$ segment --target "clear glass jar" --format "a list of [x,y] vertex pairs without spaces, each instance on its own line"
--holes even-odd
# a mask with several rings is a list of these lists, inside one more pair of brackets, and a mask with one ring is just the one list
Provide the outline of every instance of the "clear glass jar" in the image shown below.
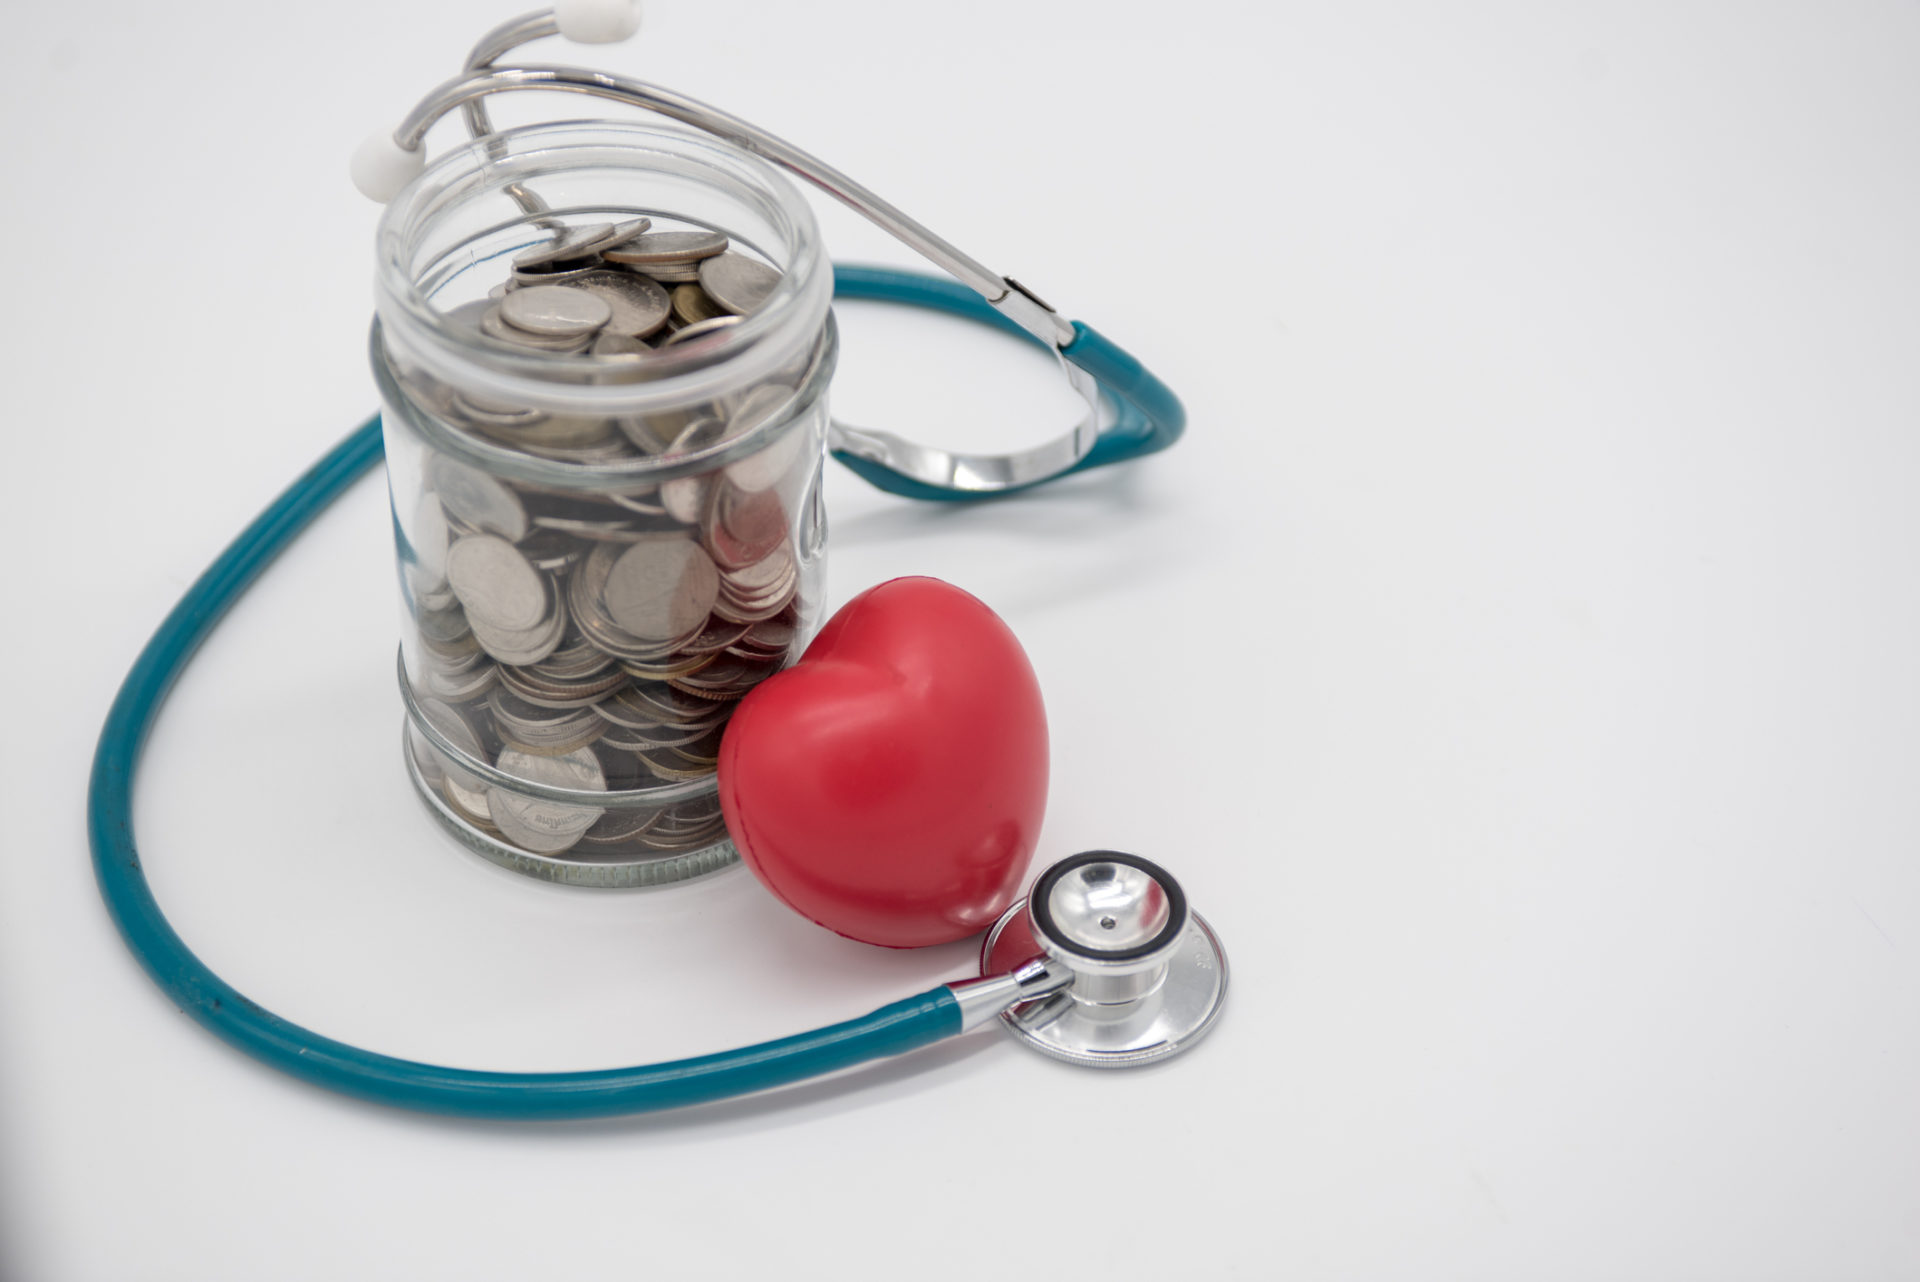
[[[380,385],[402,604],[401,673],[408,771],[434,815],[465,845],[511,869],[574,885],[633,886],[684,880],[733,864],[713,777],[721,731],[740,696],[795,657],[820,622],[826,537],[820,490],[835,349],[831,272],[808,205],[773,167],[710,136],[669,126],[586,121],[509,131],[444,156],[389,207],[380,228],[372,362]],[[593,241],[582,229],[611,224],[629,235],[635,218],[651,219],[647,232],[719,232],[756,301],[734,319],[690,327],[710,309],[739,312],[749,306],[698,262],[589,264],[598,251],[540,265],[541,250]],[[633,340],[652,315],[654,287],[599,278],[610,320],[584,350],[553,350],[580,343],[582,271],[659,275],[687,338]],[[513,292],[551,284],[538,307],[497,292],[513,278]],[[573,328],[558,336],[503,321],[502,308],[522,323]],[[628,256],[663,245],[665,240],[627,241]]]

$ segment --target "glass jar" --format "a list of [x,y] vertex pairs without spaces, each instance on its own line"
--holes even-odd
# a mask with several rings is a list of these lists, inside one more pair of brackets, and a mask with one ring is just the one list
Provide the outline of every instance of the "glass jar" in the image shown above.
[[[798,654],[820,621],[825,530],[820,488],[836,342],[830,309],[832,274],[807,203],[771,165],[712,137],[673,126],[595,122],[542,125],[495,135],[445,156],[390,205],[380,227],[372,361],[380,387],[402,606],[400,661],[407,769],[442,826],[474,851],[519,872],[583,886],[647,886],[713,873],[737,860],[721,819],[714,771],[721,734],[737,699]],[[643,337],[665,297],[669,316]]]

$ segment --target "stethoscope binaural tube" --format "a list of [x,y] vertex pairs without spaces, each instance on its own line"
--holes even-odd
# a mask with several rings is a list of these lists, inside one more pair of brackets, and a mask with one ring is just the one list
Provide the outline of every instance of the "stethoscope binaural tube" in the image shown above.
[[[1031,947],[981,980],[942,985],[843,1023],[742,1049],[661,1064],[571,1073],[499,1073],[444,1067],[386,1056],[333,1040],[275,1015],[234,989],[206,966],[173,931],[146,881],[133,829],[132,794],[142,751],[171,687],[226,613],[270,564],[319,514],[382,457],[381,426],[377,417],[359,427],[277,497],[188,589],[135,660],[111,707],[94,758],[88,798],[89,835],[97,884],[122,938],[152,978],[183,1011],[238,1049],[277,1069],[322,1087],[375,1102],[418,1111],[513,1120],[607,1117],[680,1107],[756,1092],[916,1049],[1002,1015],[1016,1035],[1060,1059],[1076,1057],[1031,1036],[1020,1022],[1071,1031],[1100,1009],[1072,1003],[1071,988],[1086,949]],[[940,307],[945,282],[889,271],[863,279],[863,297]],[[1224,958],[1213,1007],[1199,1031],[1210,1024],[1224,990]],[[1017,906],[988,939],[1005,941]],[[1131,1062],[1097,1054],[1083,1063]],[[1137,1022],[1164,1023],[1144,1007]],[[1113,1029],[1102,1027],[1095,1041],[1112,1041]],[[1086,1041],[1076,1033],[1067,1050]]]

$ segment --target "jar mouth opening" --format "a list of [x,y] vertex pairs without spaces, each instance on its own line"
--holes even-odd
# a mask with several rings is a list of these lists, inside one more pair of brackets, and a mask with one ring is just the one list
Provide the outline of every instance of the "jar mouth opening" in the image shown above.
[[[713,397],[721,389],[775,370],[817,334],[831,302],[832,286],[811,208],[795,187],[771,164],[711,135],[676,124],[580,120],[529,125],[476,139],[441,156],[387,206],[377,231],[376,305],[388,341],[434,374],[484,395],[554,413],[640,413]],[[544,239],[543,218],[576,223],[645,216],[700,226],[702,222],[678,210],[648,207],[648,179],[696,184],[759,226],[760,236],[714,227],[771,261],[783,274],[766,299],[740,322],[674,350],[656,350],[642,366],[620,367],[588,357],[516,352],[488,341],[435,305],[434,296],[463,274]],[[550,211],[483,218],[448,245],[433,245],[452,219],[520,184],[538,192],[543,177],[555,181],[589,172],[619,188],[631,176],[632,203],[597,197],[554,200]]]

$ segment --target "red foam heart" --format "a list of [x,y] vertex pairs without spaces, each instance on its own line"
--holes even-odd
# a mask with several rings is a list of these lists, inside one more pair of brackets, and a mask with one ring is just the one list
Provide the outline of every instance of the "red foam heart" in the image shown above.
[[844,936],[897,948],[955,941],[987,928],[1017,894],[1043,822],[1048,774],[1048,736],[1039,685],[1026,655],[1007,625],[978,599],[938,579],[918,577],[887,581],[855,597],[829,621],[795,666],[763,682],[741,702],[725,734],[719,760],[719,793],[728,828],[746,863],[773,893],[795,910]]

